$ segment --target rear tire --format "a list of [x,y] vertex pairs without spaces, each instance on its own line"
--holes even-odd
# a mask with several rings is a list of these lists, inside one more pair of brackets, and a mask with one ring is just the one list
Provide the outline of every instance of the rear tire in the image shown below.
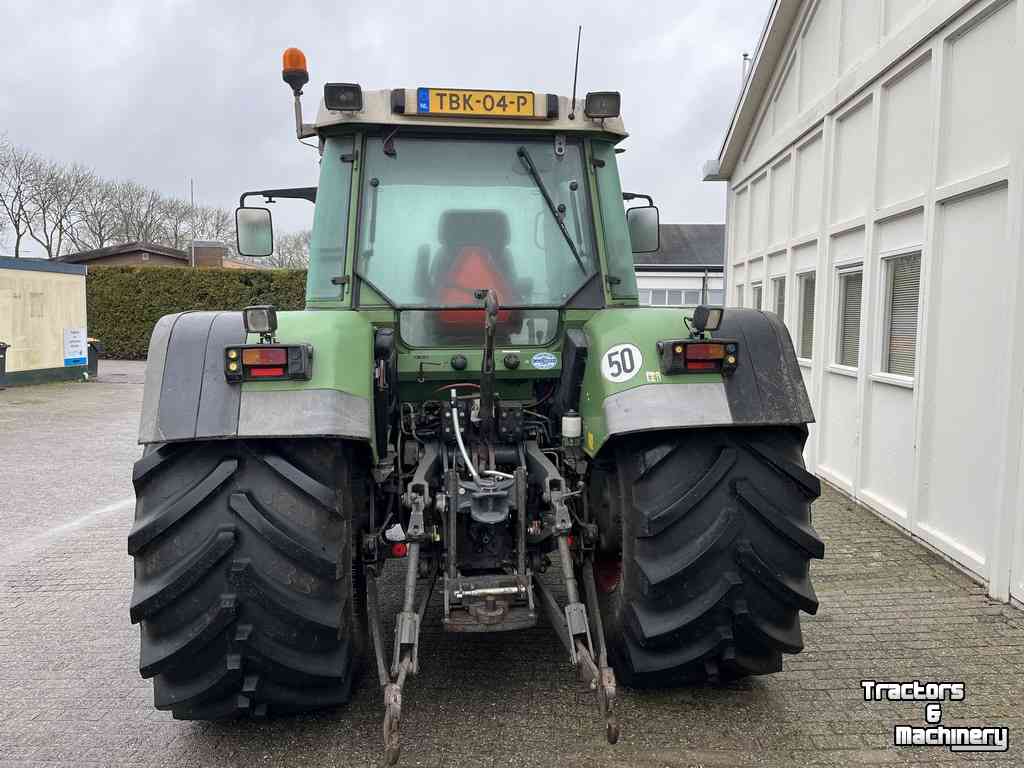
[[[807,434],[805,428],[734,428],[644,434],[619,440],[615,446],[616,471],[605,473],[607,485],[592,496],[603,497],[609,508],[596,507],[596,519],[622,525],[619,549],[598,553],[597,575],[609,649],[616,674],[625,684],[640,687],[660,687],[703,681],[715,682],[780,671],[782,653],[798,653],[803,645],[798,611],[817,612],[818,601],[809,578],[809,559],[823,557],[825,545],[811,526],[810,503],[820,495],[820,482],[803,467],[802,450]],[[621,557],[621,570],[608,568]],[[601,535],[604,543],[616,537]]]
[[141,624],[141,675],[153,679],[155,706],[181,719],[217,719],[291,713],[343,704],[350,698],[363,628],[358,622],[352,576],[353,531],[359,529],[367,485],[353,446],[326,441],[266,440],[249,442],[219,441],[150,446],[135,465],[136,521],[127,543],[136,565],[130,613],[132,622]]

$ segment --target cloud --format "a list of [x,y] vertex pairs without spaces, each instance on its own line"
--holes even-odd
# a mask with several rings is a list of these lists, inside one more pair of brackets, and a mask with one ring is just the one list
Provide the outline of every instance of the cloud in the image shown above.
[[[754,49],[770,0],[710,0],[622,4],[582,2],[457,2],[293,3],[109,2],[9,4],[0,14],[0,39],[9,65],[0,72],[0,132],[47,157],[86,164],[104,176],[133,179],[171,194],[185,194],[193,177],[199,203],[231,207],[242,190],[271,186],[316,184],[317,153],[294,142],[290,95],[280,79],[280,53],[286,46],[300,45],[309,57],[311,76],[304,107],[312,113],[325,80],[358,81],[366,88],[409,87],[426,84],[528,89],[567,94],[571,87],[576,24],[584,24],[579,90],[621,89],[625,122],[632,135],[621,158],[624,183],[631,190],[654,193],[665,222],[722,221],[724,214],[724,187],[698,181],[699,166],[717,151],[737,96],[742,51]],[[309,226],[312,210],[305,202],[281,203],[275,214],[283,230]]]

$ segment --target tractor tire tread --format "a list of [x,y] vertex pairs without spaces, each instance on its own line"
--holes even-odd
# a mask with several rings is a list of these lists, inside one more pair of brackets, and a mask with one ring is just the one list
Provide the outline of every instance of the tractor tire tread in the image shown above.
[[130,608],[131,621],[141,624],[140,673],[153,681],[155,706],[182,720],[215,720],[290,714],[348,703],[359,663],[358,622],[353,619],[352,520],[361,453],[351,446],[329,440],[210,441],[149,447],[132,472],[137,496],[136,521],[129,537],[129,551],[135,561],[135,583]]
[[811,524],[810,502],[820,493],[820,482],[803,467],[802,452],[807,430],[795,427],[736,428],[650,433],[622,438],[616,444],[619,496],[623,519],[622,578],[611,594],[602,595],[602,609],[616,675],[626,684],[638,687],[661,687],[698,682],[716,683],[781,670],[783,653],[797,653],[804,647],[798,612],[817,613],[818,599],[810,580],[809,561],[823,557],[825,545]]

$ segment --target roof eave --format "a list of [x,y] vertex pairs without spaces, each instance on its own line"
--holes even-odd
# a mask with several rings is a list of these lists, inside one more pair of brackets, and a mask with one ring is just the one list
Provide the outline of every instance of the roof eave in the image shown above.
[[726,181],[730,179],[739,159],[741,151],[754,124],[758,110],[769,88],[771,80],[801,6],[801,0],[775,0],[762,31],[751,69],[745,81],[733,112],[732,118],[717,159],[705,163],[702,176],[705,181]]
[[711,273],[724,271],[724,264],[689,265],[675,264],[640,264],[638,263],[633,265],[636,272],[694,272],[701,273],[706,272]]

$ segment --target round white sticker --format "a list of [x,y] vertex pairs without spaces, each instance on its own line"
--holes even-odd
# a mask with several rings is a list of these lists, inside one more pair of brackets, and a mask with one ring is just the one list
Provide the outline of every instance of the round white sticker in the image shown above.
[[601,371],[604,378],[614,383],[621,383],[629,380],[640,371],[643,366],[643,359],[641,351],[634,344],[617,344],[606,351],[601,360]]

